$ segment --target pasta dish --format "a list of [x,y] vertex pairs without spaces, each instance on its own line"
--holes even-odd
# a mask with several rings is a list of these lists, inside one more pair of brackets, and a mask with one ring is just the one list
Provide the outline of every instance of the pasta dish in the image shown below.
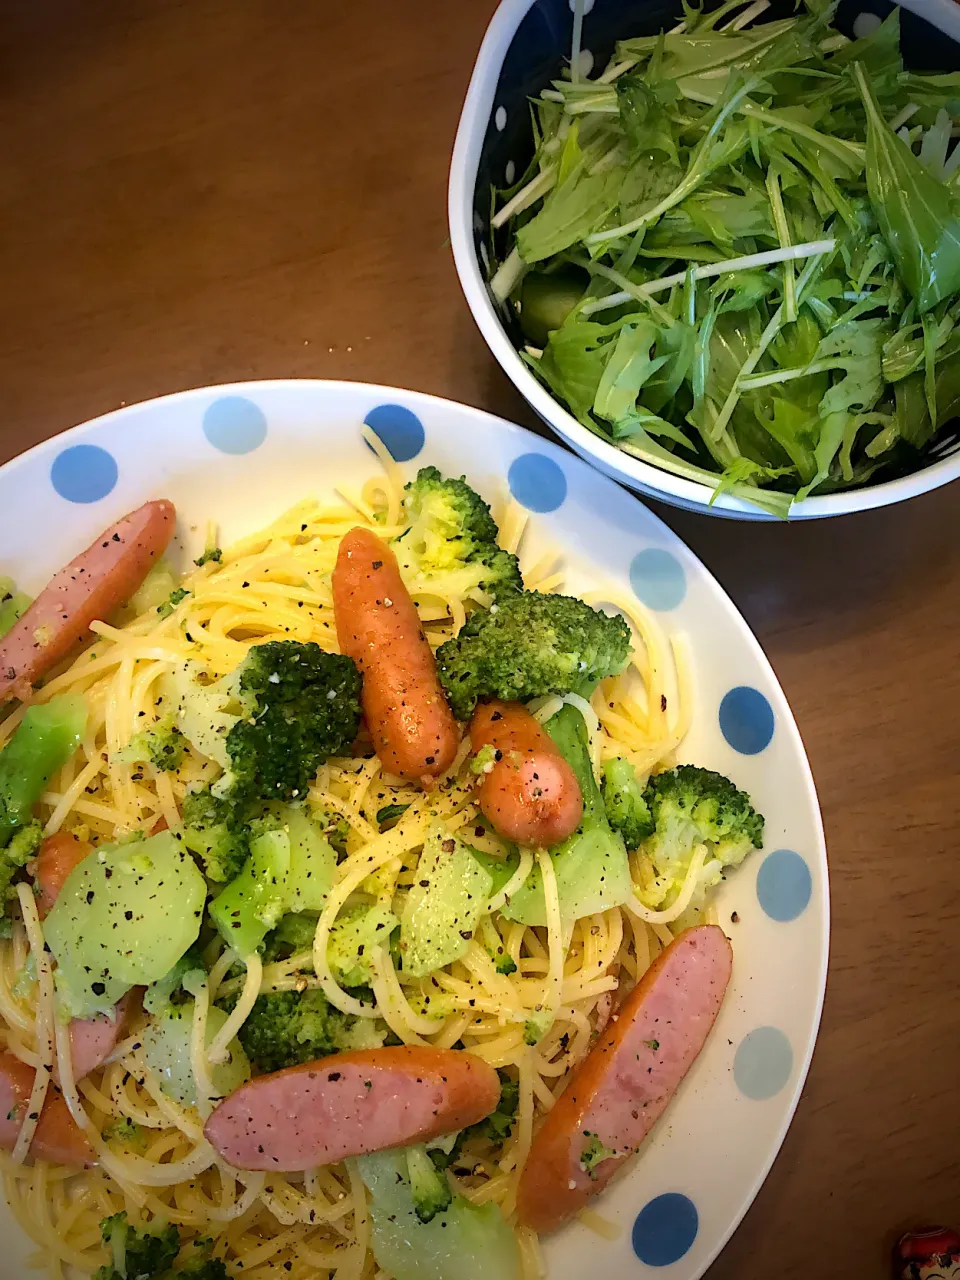
[[495,517],[468,483],[427,468],[407,477],[366,428],[382,469],[357,492],[341,487],[334,503],[304,500],[263,529],[221,549],[211,526],[207,551],[181,580],[162,557],[176,519],[169,502],[149,502],[104,533],[29,604],[11,585],[1,641],[0,874],[6,891],[0,948],[0,1137],[6,1196],[49,1276],[95,1273],[104,1280],[139,1277],[499,1280],[546,1274],[537,1237],[575,1216],[602,1233],[611,1231],[592,1198],[635,1152],[704,1044],[730,976],[730,945],[712,918],[709,895],[725,871],[762,844],[763,819],[731,781],[682,762],[693,694],[681,642],[668,640],[635,599],[567,595],[555,558],[527,564],[522,544],[527,513],[507,502]]

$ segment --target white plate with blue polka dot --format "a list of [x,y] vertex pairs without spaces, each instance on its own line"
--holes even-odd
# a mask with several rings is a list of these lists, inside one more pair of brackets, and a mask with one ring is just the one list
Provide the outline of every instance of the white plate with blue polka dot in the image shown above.
[[[0,568],[33,592],[112,521],[151,497],[168,497],[179,509],[176,553],[186,562],[201,550],[208,520],[216,521],[226,542],[264,525],[303,496],[332,497],[335,483],[357,488],[377,465],[358,428],[368,422],[411,476],[425,463],[467,478],[491,501],[508,484],[515,498],[533,513],[528,531],[530,562],[552,548],[563,554],[570,591],[605,588],[638,595],[667,631],[685,634],[692,661],[695,709],[682,758],[722,772],[750,792],[766,819],[766,845],[720,887],[718,917],[735,946],[734,980],[708,1045],[631,1169],[607,1191],[597,1208],[621,1230],[611,1242],[576,1223],[545,1244],[550,1280],[578,1280],[598,1270],[637,1279],[654,1273],[679,1280],[701,1277],[747,1209],[775,1157],[795,1108],[813,1050],[825,985],[828,937],[828,881],[822,825],[811,773],[794,719],[768,661],[729,598],[684,545],[630,494],[574,456],[520,428],[474,409],[410,392],[358,384],[280,381],[195,390],[119,410],[44,443],[0,469]],[[11,1257],[12,1229],[2,1274],[22,1275],[22,1260]]]

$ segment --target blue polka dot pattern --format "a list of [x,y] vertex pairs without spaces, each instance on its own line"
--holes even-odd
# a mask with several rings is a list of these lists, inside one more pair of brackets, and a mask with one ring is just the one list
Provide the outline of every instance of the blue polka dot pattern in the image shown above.
[[116,485],[119,473],[117,463],[111,454],[101,447],[87,444],[80,444],[63,450],[57,455],[51,467],[51,482],[56,492],[65,499],[71,502],[84,504],[99,501],[110,493]]
[[250,453],[262,445],[267,435],[267,421],[260,407],[252,401],[242,396],[224,396],[210,404],[204,414],[203,429],[206,438],[213,447],[226,454],[239,455]]
[[528,510],[538,513],[548,513],[557,510],[563,503],[567,494],[567,480],[562,468],[552,459],[540,453],[527,453],[516,458],[509,468],[508,477],[509,488],[514,498]]
[[808,865],[800,855],[790,849],[779,849],[769,854],[761,864],[756,883],[757,896],[761,907],[768,917],[779,922],[789,922],[801,915],[810,901],[812,890],[812,880]]
[[738,1089],[745,1096],[753,1100],[766,1100],[778,1094],[787,1083],[793,1068],[793,1051],[785,1034],[777,1028],[770,1026],[762,1026],[749,1033],[738,1046],[734,1062],[734,1079]]
[[647,1203],[635,1220],[632,1235],[633,1248],[638,1258],[648,1266],[661,1267],[674,1263],[686,1254],[696,1238],[699,1224],[697,1209],[687,1196],[677,1193],[665,1193]]
[[769,744],[773,736],[775,727],[774,713],[766,697],[756,689],[748,686],[740,686],[730,690],[723,698],[719,711],[720,728],[725,739],[732,748],[741,754],[754,755],[763,751]]
[[671,552],[657,548],[648,548],[638,553],[631,562],[629,573],[632,589],[640,601],[649,608],[660,612],[674,610],[684,601],[687,589],[686,576],[682,565]]
[[425,442],[425,432],[419,417],[409,409],[397,404],[383,404],[369,411],[364,421],[379,437],[395,461],[403,463],[412,460],[421,452]]

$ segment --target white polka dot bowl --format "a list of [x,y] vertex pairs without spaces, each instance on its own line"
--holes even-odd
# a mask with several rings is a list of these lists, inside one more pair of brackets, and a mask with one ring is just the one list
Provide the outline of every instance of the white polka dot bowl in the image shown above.
[[[517,352],[522,337],[495,302],[488,288],[491,188],[510,186],[527,165],[531,150],[528,99],[548,85],[571,55],[574,0],[502,0],[489,26],[479,52],[462,111],[449,174],[448,209],[451,243],[462,290],[483,338],[507,375],[544,422],[592,465],[635,490],[678,507],[741,520],[765,521],[778,518],[729,493],[711,502],[712,490],[707,485],[677,476],[627,454],[583,426],[528,369]],[[960,476],[960,426],[938,436],[912,473],[883,482],[794,502],[789,517],[795,520],[847,514],[900,502],[946,484]],[[670,30],[683,16],[681,0],[584,0],[581,63],[583,75],[606,63],[618,39]],[[907,65],[938,71],[960,68],[960,7],[955,0],[902,0],[902,45]],[[848,34],[865,35],[895,8],[891,0],[840,0],[835,23]],[[767,18],[788,16],[795,11],[793,0],[772,0]]]
[[[681,758],[725,773],[751,793],[766,818],[766,845],[721,885],[716,908],[735,949],[734,980],[708,1045],[631,1169],[601,1198],[601,1212],[621,1230],[610,1242],[576,1223],[545,1242],[549,1280],[580,1280],[597,1269],[633,1280],[655,1273],[683,1280],[701,1276],[745,1213],[775,1157],[793,1114],[812,1054],[825,986],[828,934],[828,888],[825,846],[816,794],[800,736],[776,677],[744,621],[713,578],[670,530],[622,488],[568,452],[518,427],[471,408],[413,393],[358,384],[282,381],[195,390],[119,410],[48,441],[0,469],[0,568],[33,592],[109,524],[150,497],[168,497],[179,511],[172,558],[184,566],[201,551],[208,520],[217,522],[223,543],[255,530],[304,497],[334,498],[334,485],[354,494],[379,465],[360,435],[360,423],[370,424],[409,476],[428,463],[451,475],[464,474],[491,503],[508,490],[532,513],[521,552],[528,567],[549,552],[562,556],[570,591],[598,590],[640,598],[668,634],[684,636],[693,679],[692,723]],[[28,1246],[10,1226],[0,1276],[22,1276]]]

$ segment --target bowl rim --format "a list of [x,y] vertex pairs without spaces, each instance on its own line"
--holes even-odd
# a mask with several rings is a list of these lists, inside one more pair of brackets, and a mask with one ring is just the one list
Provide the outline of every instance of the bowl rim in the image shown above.
[[[582,425],[527,369],[502,326],[481,270],[474,244],[474,196],[482,147],[493,109],[500,68],[521,21],[538,0],[501,0],[486,30],[463,103],[451,159],[448,184],[448,222],[454,262],[466,301],[480,332],[503,370],[540,417],[580,455],[592,461],[599,469],[633,489],[686,509],[760,522],[779,519],[732,494],[722,494],[711,503],[712,491],[708,485],[678,476],[635,457],[608,443]],[[788,519],[799,520],[851,514],[880,508],[925,494],[960,477],[960,450],[909,475],[860,488],[807,498],[792,505]],[[960,8],[955,0],[897,0],[900,6],[917,14],[960,43]]]

